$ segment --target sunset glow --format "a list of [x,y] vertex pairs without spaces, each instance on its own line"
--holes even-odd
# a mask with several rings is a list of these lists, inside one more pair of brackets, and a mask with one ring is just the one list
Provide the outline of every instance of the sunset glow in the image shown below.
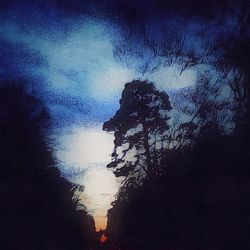
[[[106,229],[107,223],[107,212],[111,207],[111,202],[115,200],[115,194],[117,193],[120,182],[111,171],[106,168],[106,164],[111,161],[111,155],[113,148],[113,135],[102,131],[102,126],[96,126],[89,128],[82,127],[73,129],[70,133],[66,133],[61,135],[58,141],[57,156],[61,161],[65,168],[72,168],[76,173],[75,175],[69,175],[68,177],[72,182],[85,186],[84,192],[80,196],[81,202],[86,206],[88,213],[94,217],[96,230],[97,231]],[[77,174],[77,172],[82,169],[84,174]]]
[[108,237],[104,234],[102,234],[102,236],[100,238],[100,243],[105,243],[107,241]]

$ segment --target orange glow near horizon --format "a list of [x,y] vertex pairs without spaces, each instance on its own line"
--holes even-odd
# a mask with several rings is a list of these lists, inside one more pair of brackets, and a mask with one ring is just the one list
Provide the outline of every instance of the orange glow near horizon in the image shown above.
[[76,171],[81,170],[79,175],[75,175],[68,181],[84,186],[85,188],[83,192],[76,193],[76,196],[79,195],[80,203],[86,207],[87,212],[94,218],[96,231],[105,230],[107,226],[107,211],[112,207],[111,203],[115,200],[115,196],[123,179],[115,177],[112,171],[106,168],[106,165],[112,160],[110,154],[112,153],[114,145],[113,144],[114,136],[112,133],[108,133],[102,130],[102,123],[88,128],[80,127],[72,128],[72,131],[61,135],[58,142],[59,146],[56,155],[59,160],[66,163],[70,166],[71,163],[73,170],[76,166]]
[[105,234],[101,234],[103,235],[100,237],[100,243],[105,243],[108,239],[108,238]]
[[96,232],[100,231],[101,230],[105,230],[107,226],[107,217],[105,216],[99,216],[95,218],[95,226]]

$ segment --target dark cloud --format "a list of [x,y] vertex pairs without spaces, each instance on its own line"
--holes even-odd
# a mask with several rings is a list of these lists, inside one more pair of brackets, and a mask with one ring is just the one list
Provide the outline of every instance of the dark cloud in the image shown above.
[[147,0],[146,1],[140,0],[125,0],[121,1],[111,0],[54,0],[35,0],[31,1],[27,0],[2,0],[1,5],[2,9],[9,9],[14,7],[12,6],[18,6],[31,4],[35,7],[42,9],[50,9],[52,12],[54,8],[58,8],[74,15],[85,14],[105,15],[114,18],[120,18],[132,22],[140,18],[145,18],[150,15],[155,11],[161,11],[166,13],[175,12],[183,15],[187,17],[198,16],[205,18],[213,18],[219,14],[225,14],[231,11],[237,5],[246,6],[250,4],[245,0],[238,1],[230,0],[219,0],[221,1],[212,0],[208,1],[204,0]]
[[36,50],[29,49],[25,44],[19,43],[10,43],[3,39],[0,39],[0,77],[3,78],[9,77],[10,78],[17,78],[21,77],[25,78],[28,74],[30,79],[31,75],[31,71],[39,67],[46,67],[47,63],[46,59],[41,55],[40,51]]

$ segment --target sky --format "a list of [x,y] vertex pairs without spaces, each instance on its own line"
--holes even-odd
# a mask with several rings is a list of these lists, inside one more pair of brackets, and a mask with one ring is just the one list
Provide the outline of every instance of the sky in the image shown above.
[[[88,184],[88,195],[95,194],[104,184],[100,182],[100,172],[94,174],[88,164],[93,163],[109,163],[112,150],[113,135],[102,131],[102,124],[113,116],[119,107],[119,100],[125,83],[137,79],[153,81],[158,89],[169,92],[189,87],[194,85],[199,71],[210,69],[207,65],[188,68],[181,75],[178,63],[167,64],[166,57],[154,52],[149,44],[156,44],[161,46],[170,38],[183,34],[186,49],[192,49],[201,54],[205,40],[215,40],[223,35],[227,39],[237,33],[237,20],[233,18],[234,10],[228,10],[223,6],[223,2],[209,1],[205,7],[200,5],[200,1],[193,1],[192,7],[185,12],[185,5],[188,1],[177,0],[168,4],[162,0],[155,1],[151,0],[144,2],[137,0],[116,1],[112,0],[98,1],[72,1],[60,0],[28,1],[2,0],[0,6],[0,79],[24,79],[29,92],[43,99],[50,112],[52,123],[50,134],[59,166],[66,177],[70,178],[72,168],[80,168],[89,169],[85,176],[90,176],[80,181],[82,185]],[[102,173],[108,180],[106,187],[110,196],[103,203],[105,208],[99,216],[101,218],[117,190],[117,183],[110,173],[102,169]]]
[[[124,84],[135,79],[146,79],[154,82],[159,89],[167,91],[173,89],[177,89],[194,85],[197,75],[197,69],[191,68],[179,74],[178,67],[174,64],[166,67],[164,58],[152,55],[152,51],[143,44],[142,30],[146,31],[149,38],[157,43],[162,42],[168,36],[180,32],[185,35],[187,48],[190,43],[197,51],[201,50],[204,38],[199,34],[201,27],[206,27],[206,37],[216,39],[218,35],[230,33],[234,24],[226,18],[221,19],[205,20],[196,15],[187,21],[183,15],[165,11],[158,0],[158,5],[151,1],[144,5],[139,1],[125,1],[121,4],[110,1],[73,1],[3,1],[0,19],[0,77],[16,78],[21,77],[25,79],[37,94],[43,98],[50,109],[56,128],[78,123],[90,124],[102,122],[110,118],[119,107],[119,100]],[[119,46],[125,51],[116,56],[116,52]],[[141,69],[148,63],[150,68],[144,73]]]
[[[114,48],[122,42],[126,41],[127,31],[122,24],[104,16],[87,12],[79,13],[64,9],[59,6],[46,4],[38,5],[20,1],[19,3],[8,6],[2,10],[0,21],[0,44],[1,58],[0,76],[14,77],[22,77],[26,79],[37,93],[45,100],[51,111],[57,127],[83,121],[85,124],[95,122],[102,122],[111,117],[118,108],[120,95],[125,83],[138,78],[146,79],[156,82],[159,88],[166,90],[185,87],[194,84],[196,76],[195,70],[189,70],[179,75],[175,66],[166,68],[162,64],[156,71],[143,74],[138,70],[139,65],[151,56],[139,41],[137,51],[141,50],[144,58],[139,58],[133,51],[124,56],[126,63],[118,60],[114,55]],[[137,31],[130,38],[135,40],[140,38],[140,34],[136,37]],[[154,28],[156,20],[149,26],[149,30]],[[131,42],[127,41],[130,47]]]

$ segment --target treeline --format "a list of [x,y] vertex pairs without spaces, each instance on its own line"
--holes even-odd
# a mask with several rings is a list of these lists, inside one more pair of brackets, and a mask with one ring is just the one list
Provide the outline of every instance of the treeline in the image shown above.
[[250,204],[249,197],[250,191],[249,146],[249,140],[235,135],[231,136],[222,136],[213,140],[201,138],[193,147],[182,151],[170,151],[164,153],[165,158],[162,166],[167,173],[165,177],[148,177],[140,187],[127,187],[118,195],[118,199],[109,213],[109,220],[107,232],[112,242],[122,249],[163,249],[194,250],[207,249],[211,250],[232,249],[249,249],[250,245],[249,229],[250,225]]
[[[224,37],[206,47],[207,53],[212,59],[202,60],[196,64],[209,67],[203,71],[199,69],[196,84],[192,87],[177,91],[169,97],[167,93],[158,91],[153,84],[146,81],[133,81],[125,85],[120,102],[120,108],[110,120],[104,123],[104,130],[114,132],[115,137],[114,144],[113,160],[107,167],[113,168],[116,176],[123,176],[124,180],[113,206],[109,211],[107,233],[112,243],[120,249],[181,250],[224,250],[250,249],[250,203],[249,199],[250,191],[250,170],[249,166],[250,158],[249,152],[250,146],[250,91],[249,36],[247,25],[250,16],[242,9],[240,13],[245,17],[243,21],[239,18],[239,33],[229,39]],[[174,45],[174,40],[169,43]]]
[[49,250],[89,249],[95,242],[95,230],[93,218],[89,216],[84,209],[79,209],[78,199],[74,196],[75,186],[61,177],[54,160],[51,149],[45,139],[44,132],[49,125],[49,115],[47,110],[42,101],[32,95],[28,94],[25,88],[25,83],[22,79],[15,81],[1,81],[0,88],[0,248],[4,250],[24,250]]

